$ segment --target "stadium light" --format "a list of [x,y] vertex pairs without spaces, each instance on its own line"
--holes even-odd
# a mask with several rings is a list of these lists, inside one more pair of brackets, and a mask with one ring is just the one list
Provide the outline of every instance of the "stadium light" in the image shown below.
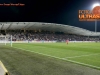
[[[100,6],[100,3],[96,3],[92,5],[92,9],[97,6]],[[95,18],[95,34],[97,31],[97,20]]]
[[95,32],[97,32],[97,20],[95,20]]
[[92,5],[92,9],[97,6],[100,6],[100,3],[96,3]]

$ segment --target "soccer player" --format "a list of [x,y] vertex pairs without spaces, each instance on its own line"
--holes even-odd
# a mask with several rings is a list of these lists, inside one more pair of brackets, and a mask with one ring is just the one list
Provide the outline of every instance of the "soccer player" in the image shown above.
[[69,40],[66,40],[66,44],[68,44]]

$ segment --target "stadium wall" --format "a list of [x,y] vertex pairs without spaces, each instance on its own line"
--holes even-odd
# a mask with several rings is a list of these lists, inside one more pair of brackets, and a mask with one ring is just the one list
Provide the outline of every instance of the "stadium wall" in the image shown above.
[[[12,43],[56,43],[58,41],[12,41]],[[96,42],[94,41],[69,41],[73,43],[78,42]],[[5,41],[0,41],[0,43],[5,43]],[[6,43],[11,43],[11,41],[6,41]],[[62,42],[64,42],[63,40]]]
[[75,42],[73,43],[78,42],[96,42],[94,41],[69,41],[71,42]]
[[[12,43],[56,43],[56,41],[12,41]],[[5,43],[5,41],[0,41],[0,43]],[[11,41],[6,41],[6,43],[11,43]]]

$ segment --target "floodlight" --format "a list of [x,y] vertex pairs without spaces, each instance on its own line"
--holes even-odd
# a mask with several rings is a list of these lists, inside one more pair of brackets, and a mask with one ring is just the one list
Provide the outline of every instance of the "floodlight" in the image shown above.
[[100,3],[96,3],[92,5],[92,8],[97,7],[95,6],[100,6]]

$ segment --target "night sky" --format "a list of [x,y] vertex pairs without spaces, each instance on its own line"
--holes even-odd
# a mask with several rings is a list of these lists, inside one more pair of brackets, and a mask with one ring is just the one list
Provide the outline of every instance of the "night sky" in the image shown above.
[[[100,0],[0,0],[0,3],[23,3],[26,5],[24,6],[16,6],[18,7],[14,6],[10,6],[8,7],[4,6],[0,6],[0,15],[1,13],[0,18],[1,16],[0,21],[3,22],[20,22],[18,21],[23,22],[42,22],[53,23],[64,24],[68,25],[75,26],[87,29],[93,31],[94,31],[94,26],[95,22],[88,22],[84,21],[86,22],[79,21],[78,16],[78,10],[82,10],[86,9],[88,10],[90,9],[91,11],[91,6],[95,3],[96,3],[100,2]],[[98,22],[97,31],[99,31],[100,33],[100,22]]]

